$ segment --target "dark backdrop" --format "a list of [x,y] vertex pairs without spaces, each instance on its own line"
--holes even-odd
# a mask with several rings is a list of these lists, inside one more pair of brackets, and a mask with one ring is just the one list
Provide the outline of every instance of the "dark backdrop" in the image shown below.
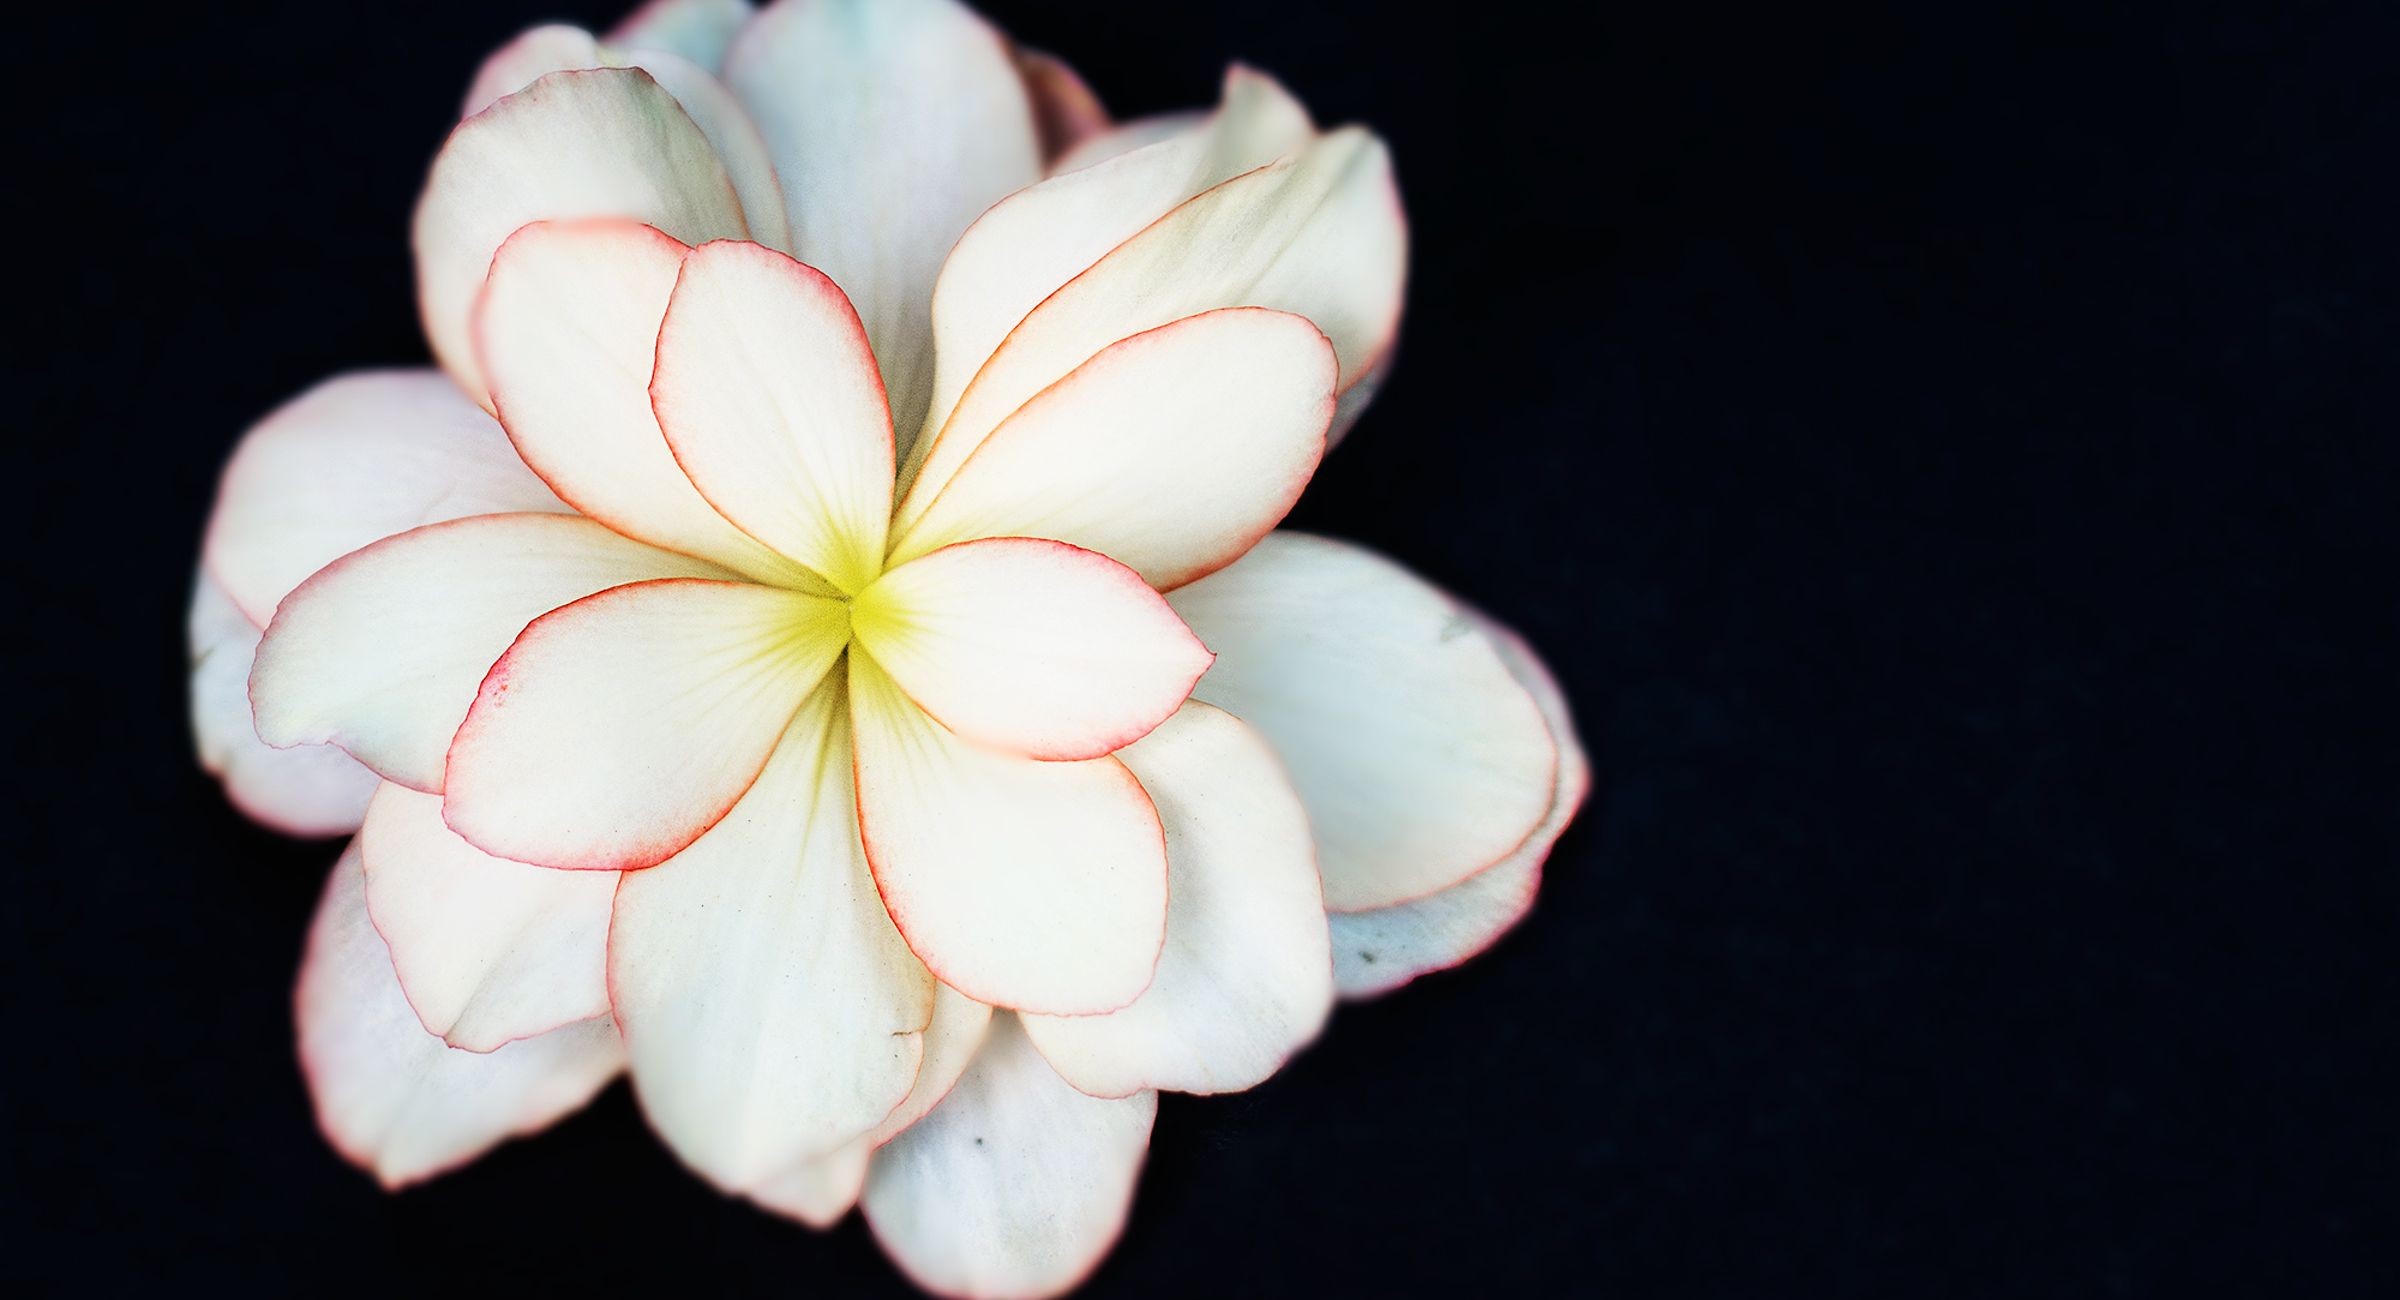
[[[1534,917],[1481,962],[1338,1015],[1326,1039],[1253,1094],[1166,1101],[1129,1232],[1089,1295],[2395,1295],[2394,824],[2392,589],[2395,30],[2373,4],[2035,8],[1565,5],[992,0],[997,19],[1078,63],[1122,114],[1204,102],[1228,56],[1282,73],[1325,119],[1371,121],[1395,146],[1417,240],[1402,365],[1299,510],[1298,523],[1369,542],[1522,627],[1563,678],[1596,761],[1596,796],[1560,846]],[[418,1296],[508,1282],[564,1293],[902,1294],[856,1218],[823,1237],[718,1198],[648,1136],[621,1084],[554,1132],[394,1199],[339,1162],[315,1135],[289,1045],[287,983],[332,844],[293,844],[245,824],[193,768],[182,724],[181,609],[215,470],[246,424],[332,371],[420,360],[404,232],[418,180],[479,55],[533,19],[611,20],[609,0],[498,3],[40,8],[14,43],[16,181],[14,407],[31,535],[14,550],[18,812],[8,914],[7,1144],[13,1272],[83,1293],[198,1283]]]

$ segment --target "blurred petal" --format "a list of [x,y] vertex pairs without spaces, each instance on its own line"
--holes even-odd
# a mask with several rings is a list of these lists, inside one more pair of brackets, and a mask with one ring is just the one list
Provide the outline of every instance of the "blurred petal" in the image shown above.
[[471,83],[459,111],[462,121],[552,72],[606,67],[597,39],[584,29],[563,23],[551,23],[529,28],[497,49],[483,61]]
[[1014,54],[1032,107],[1043,159],[1052,161],[1074,146],[1110,127],[1109,115],[1092,89],[1066,62],[1048,53],[1017,47]]
[[892,495],[893,441],[881,380],[856,314],[833,283],[814,269],[757,244],[724,242],[705,246],[687,255],[657,338],[657,362],[649,393],[660,426],[681,467],[703,496],[741,529],[849,593],[864,587],[882,568]]
[[798,258],[832,277],[855,304],[880,361],[898,431],[909,437],[923,417],[931,376],[929,296],[944,257],[970,222],[992,203],[1041,176],[1041,157],[1025,83],[1004,37],[956,0],[781,0],[742,31],[727,59],[726,81],[760,124],[783,189]]
[[285,600],[260,647],[249,685],[260,738],[275,746],[338,744],[387,778],[420,790],[442,789],[447,751],[488,670],[526,626],[542,614],[606,588],[657,578],[722,576],[704,563],[625,539],[593,521],[569,515],[482,515],[428,526],[374,543],[326,567]]
[[1139,575],[1105,556],[1058,542],[1007,537],[960,543],[895,568],[859,596],[852,613],[858,643],[918,706],[959,737],[1010,753],[1048,760],[1096,759],[1138,738],[1173,712],[1211,662],[1207,651]]
[[581,1107],[623,1067],[623,1049],[612,1022],[602,1018],[570,1025],[487,1054],[452,1048],[424,1029],[402,992],[385,945],[369,920],[360,854],[354,844],[336,864],[312,926],[294,997],[299,1056],[321,1127],[336,1150],[391,1189],[422,1181],[466,1163],[506,1139],[539,1131]]
[[655,230],[625,220],[533,224],[514,234],[493,260],[493,274],[476,310],[477,342],[498,411],[523,459],[576,508],[629,537],[710,560],[761,579],[787,582],[806,573],[724,519],[689,482],[660,431],[649,394],[661,325],[688,249]]
[[426,1029],[456,1047],[482,1052],[611,1011],[604,966],[615,879],[606,873],[556,871],[488,856],[456,835],[442,821],[440,797],[386,783],[370,806],[358,842],[365,866],[370,914],[388,946],[406,996]]
[[1059,1078],[1034,1049],[1013,1015],[997,1016],[967,1075],[935,1111],[875,1154],[862,1207],[878,1241],[917,1285],[940,1294],[964,1297],[1046,1297],[1064,1293],[1082,1280],[1113,1245],[1122,1228],[1156,1113],[1155,1093],[1111,1100],[1088,1097]]
[[1235,560],[1286,515],[1317,468],[1334,405],[1335,362],[1325,338],[1302,317],[1238,307],[1200,314],[1114,344],[1020,408],[968,459],[910,527],[891,558],[898,564],[957,541],[1004,536],[1050,538],[1106,554],[1162,590],[1192,580]]
[[724,1189],[758,1194],[796,1166],[858,1143],[897,1106],[912,1089],[933,1004],[934,979],[908,950],[884,911],[859,847],[846,722],[839,691],[821,689],[793,723],[757,781],[724,820],[672,860],[624,877],[609,943],[610,981],[640,1100],[653,1125],[685,1161]]
[[1143,789],[1115,758],[1047,763],[993,752],[958,738],[925,715],[865,654],[848,657],[862,839],[883,900],[910,947],[941,981],[982,1002],[1064,1014],[1108,1011],[1129,1004],[1148,984],[1163,936],[1166,893],[1163,831]]
[[496,252],[512,233],[530,222],[595,217],[623,218],[651,225],[686,243],[750,236],[735,186],[710,139],[674,96],[646,71],[608,68],[552,73],[457,126],[435,159],[415,214],[413,234],[421,315],[435,355],[473,399],[487,401],[483,370],[471,344],[468,319]]
[[1194,693],[1260,729],[1282,757],[1314,825],[1328,908],[1347,912],[1390,906],[1447,888],[1506,857],[1527,839],[1553,803],[1558,753],[1540,711],[1462,606],[1385,558],[1344,543],[1279,531],[1233,565],[1172,595],[1171,602],[1220,657]]
[[873,1148],[864,1138],[856,1139],[828,1154],[807,1158],[746,1193],[755,1204],[818,1229],[831,1228],[856,1202],[863,1189]]
[[1120,755],[1154,801],[1167,835],[1170,900],[1166,940],[1151,987],[1129,1007],[1103,1016],[1024,1018],[1024,1028],[1053,1067],[1076,1088],[1096,1096],[1123,1097],[1145,1089],[1209,1092],[1235,1091],[1261,1083],[1322,1028],[1333,998],[1326,924],[1306,814],[1266,742],[1232,716],[1194,702]]
[[750,20],[754,12],[749,0],[648,0],[605,35],[608,44],[625,49],[662,50],[675,54],[713,73],[721,68],[728,49],[741,27]]
[[330,836],[355,830],[379,779],[340,748],[324,745],[276,749],[257,738],[247,686],[261,632],[205,570],[197,577],[188,623],[191,669],[189,711],[201,766],[223,783],[228,797],[245,815],[272,828],[297,836]]
[[1148,116],[1112,126],[1084,137],[1052,158],[1049,173],[1054,176],[1088,167],[1150,145],[1205,128],[1211,119],[1211,111],[1195,109]]
[[1369,911],[1331,914],[1336,980],[1342,996],[1359,999],[1390,991],[1423,974],[1454,966],[1482,952],[1522,918],[1533,902],[1548,853],[1585,798],[1589,784],[1589,763],[1577,738],[1565,698],[1549,672],[1515,633],[1478,616],[1475,623],[1494,643],[1513,676],[1532,694],[1561,753],[1551,807],[1531,836],[1505,859],[1456,885],[1417,901]]
[[546,866],[590,870],[631,870],[652,866],[680,852],[721,820],[756,779],[794,715],[843,651],[846,613],[836,601],[755,584],[697,579],[667,579],[612,588],[535,619],[491,668],[449,750],[444,812],[451,827],[486,852]]
[[437,370],[358,371],[325,381],[278,409],[243,436],[223,474],[203,546],[203,563],[256,628],[265,626],[286,594],[324,565],[373,541],[429,523],[478,514],[567,509],[521,462],[500,426]]

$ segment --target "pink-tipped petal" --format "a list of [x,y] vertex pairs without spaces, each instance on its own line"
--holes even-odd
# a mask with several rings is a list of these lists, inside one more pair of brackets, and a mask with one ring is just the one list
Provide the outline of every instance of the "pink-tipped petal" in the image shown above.
[[884,903],[911,948],[941,981],[982,1002],[1061,1014],[1105,1012],[1129,1004],[1147,986],[1163,938],[1166,900],[1164,832],[1146,794],[1115,758],[1047,763],[995,752],[961,739],[924,714],[866,654],[848,657],[862,840]]
[[1306,814],[1265,740],[1228,714],[1195,701],[1120,755],[1153,799],[1167,834],[1170,900],[1166,942],[1151,987],[1129,1007],[1100,1017],[1023,1017],[1025,1030],[1058,1073],[1083,1092],[1117,1098],[1148,1089],[1207,1093],[1241,1090],[1262,1082],[1321,1030],[1333,1001],[1328,935]]
[[455,1047],[481,1052],[610,1012],[605,966],[609,921],[616,880],[606,873],[556,871],[491,857],[459,838],[442,820],[440,797],[386,783],[369,808],[357,842],[365,864],[370,915],[387,944],[405,994],[425,1028]]
[[744,582],[672,579],[621,586],[586,598],[534,620],[491,668],[449,750],[444,812],[451,827],[488,853],[545,866],[592,870],[633,870],[653,866],[681,851],[719,822],[756,780],[786,727],[843,651],[847,617],[836,601]]
[[608,960],[616,1013],[627,1042],[636,1092],[652,1124],[685,1162],[727,1191],[767,1196],[779,1174],[863,1140],[908,1095],[919,1072],[923,1033],[933,1013],[934,979],[908,950],[884,911],[858,844],[848,734],[838,689],[824,689],[801,711],[753,787],[724,819],[673,860],[622,878]]
[[787,202],[797,257],[829,275],[857,305],[890,390],[897,429],[912,434],[925,409],[930,381],[929,295],[945,255],[975,216],[1008,193],[1039,178],[1042,161],[1025,85],[1006,39],[957,0],[787,0],[766,10],[738,36],[727,59],[726,78],[765,136]]
[[630,222],[604,220],[533,224],[512,235],[493,260],[493,273],[476,310],[476,338],[499,414],[523,460],[575,508],[629,537],[711,560],[756,578],[791,583],[806,572],[725,520],[687,479],[657,424],[650,397],[658,338],[688,248],[653,228]]
[[457,126],[435,160],[415,214],[412,236],[416,255],[420,308],[429,342],[443,365],[475,401],[486,401],[486,381],[470,340],[470,314],[496,251],[511,234],[529,222],[596,217],[622,218],[651,225],[687,243],[751,235],[736,188],[711,141],[689,112],[650,73],[632,67],[552,72]]
[[[1227,79],[1224,101],[1199,129],[1098,166],[1033,185],[994,205],[960,236],[933,289],[936,371],[930,415],[910,461],[911,469],[931,450],[930,438],[1001,343],[1046,298],[1195,195],[1306,144],[1312,130],[1305,111],[1269,79],[1238,70]],[[1057,357],[1052,373],[1018,394],[1018,401],[1063,375],[1109,343],[1148,327],[1138,325],[1097,341],[1077,355]]]
[[1146,733],[1175,710],[1210,663],[1210,654],[1138,574],[1103,555],[1059,542],[1005,536],[953,545],[892,569],[858,598],[853,619],[859,644],[919,707],[961,738],[1005,752],[1049,760],[1089,759],[1108,754]]
[[1194,316],[1114,344],[1020,408],[968,459],[907,532],[892,556],[899,563],[961,540],[1006,536],[1046,537],[1103,553],[1163,590],[1196,579],[1234,560],[1283,519],[1317,468],[1335,405],[1336,360],[1324,337],[1302,317],[1259,309],[1234,307]]
[[198,576],[187,625],[191,660],[189,713],[201,767],[222,782],[230,801],[251,819],[288,834],[313,837],[345,834],[357,827],[377,783],[376,775],[338,747],[319,745],[277,750],[256,735],[247,686],[261,632],[205,570]]
[[892,497],[893,441],[881,380],[859,319],[834,283],[812,268],[757,244],[728,242],[705,245],[687,255],[659,332],[650,395],[658,423],[684,472],[721,514],[780,553],[851,593],[863,588],[881,569]]
[[722,67],[727,51],[741,28],[755,15],[750,0],[648,0],[605,35],[608,45],[633,50],[663,50],[677,55],[713,73]]
[[1329,915],[1337,987],[1345,998],[1367,998],[1395,989],[1424,974],[1454,966],[1484,951],[1523,917],[1535,899],[1547,855],[1589,792],[1589,763],[1576,735],[1568,706],[1554,678],[1517,634],[1477,615],[1477,627],[1492,640],[1512,675],[1532,694],[1561,752],[1550,810],[1526,841],[1503,860],[1459,884],[1419,900],[1382,909]]
[[1355,911],[1391,906],[1445,889],[1508,856],[1532,833],[1552,804],[1558,752],[1538,707],[1461,605],[1392,562],[1354,545],[1278,531],[1232,566],[1174,593],[1171,602],[1220,657],[1194,693],[1260,729],[1280,754],[1310,814],[1329,909]]
[[294,997],[299,1056],[321,1128],[337,1151],[391,1189],[419,1182],[467,1163],[502,1141],[539,1131],[581,1107],[622,1068],[625,1055],[612,1022],[605,1017],[571,1025],[482,1054],[455,1048],[425,1030],[403,993],[385,945],[370,921],[360,854],[355,843],[336,864],[311,929]]
[[224,471],[203,545],[203,565],[258,628],[266,625],[287,593],[326,564],[373,541],[426,524],[477,514],[567,509],[521,461],[500,426],[437,370],[358,371],[325,381],[276,410],[246,433]]
[[441,790],[447,750],[490,667],[535,617],[606,588],[660,577],[724,577],[714,566],[625,539],[592,521],[566,514],[477,515],[417,529],[370,545],[326,567],[286,598],[261,643],[249,680],[259,737],[276,746],[338,744],[387,778],[420,790]]
[[875,1154],[861,1207],[878,1241],[915,1283],[937,1294],[983,1300],[1058,1296],[1076,1286],[1112,1247],[1125,1221],[1156,1113],[1156,1093],[1106,1100],[1080,1093],[1052,1071],[1011,1015],[997,1016],[966,1077],[932,1113]]

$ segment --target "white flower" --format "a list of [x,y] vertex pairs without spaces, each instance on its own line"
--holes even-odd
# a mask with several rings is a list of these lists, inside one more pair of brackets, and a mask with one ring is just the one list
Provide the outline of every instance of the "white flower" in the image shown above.
[[[298,831],[338,831],[373,797],[320,909],[296,1005],[313,1094],[334,1143],[393,1185],[429,1176],[576,1108],[629,1060],[645,1113],[686,1162],[724,1188],[819,1224],[861,1198],[878,1237],[920,1284],[955,1295],[1055,1294],[1095,1264],[1121,1226],[1159,1090],[1247,1088],[1316,1034],[1333,991],[1375,993],[1481,950],[1530,905],[1543,855],[1583,795],[1583,765],[1555,687],[1515,638],[1369,552],[1271,530],[1370,391],[1397,327],[1403,230],[1381,145],[1354,129],[1321,134],[1271,81],[1237,70],[1215,115],[1109,129],[1059,64],[1029,60],[947,0],[786,3],[742,25],[738,4],[655,4],[602,46],[566,28],[536,31],[495,56],[469,106],[556,67],[463,123],[434,168],[416,226],[427,331],[452,374],[357,375],[326,384],[254,430],[228,471],[195,604],[195,719],[238,802]],[[266,751],[233,727],[257,627],[273,618],[251,690]],[[1039,159],[1080,135],[1042,184]]]

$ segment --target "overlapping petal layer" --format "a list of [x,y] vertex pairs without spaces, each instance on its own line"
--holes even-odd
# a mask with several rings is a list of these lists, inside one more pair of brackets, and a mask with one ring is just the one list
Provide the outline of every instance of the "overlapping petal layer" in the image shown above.
[[187,632],[191,656],[189,714],[201,766],[222,782],[230,800],[250,818],[294,836],[331,836],[355,829],[378,782],[376,775],[338,747],[317,744],[278,750],[257,736],[248,695],[248,682],[261,632],[205,570],[197,579]]

